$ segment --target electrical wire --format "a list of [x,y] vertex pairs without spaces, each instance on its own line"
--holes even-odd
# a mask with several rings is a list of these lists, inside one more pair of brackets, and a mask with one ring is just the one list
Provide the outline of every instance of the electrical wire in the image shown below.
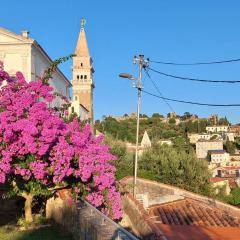
[[181,63],[171,62],[157,61],[149,60],[149,62],[160,64],[167,65],[185,66],[204,65],[219,64],[228,63],[239,62],[240,60],[240,58],[236,58],[238,59],[233,59],[217,61],[206,62],[202,62],[188,63]]
[[150,70],[156,73],[160,74],[164,76],[173,78],[182,80],[193,81],[201,82],[214,83],[228,83],[226,84],[240,83],[240,80],[212,80],[202,79],[187,77],[179,76],[170,74],[163,72],[160,71],[149,67],[146,67]]
[[189,104],[196,105],[204,106],[215,107],[240,107],[240,104],[216,104],[204,103],[188,101],[175,99],[163,97],[149,92],[142,89],[141,90],[142,92],[155,97],[158,98],[163,99],[174,102]]
[[[144,70],[147,76],[150,80],[155,88],[159,94],[160,95],[163,97],[165,97],[163,95],[154,81],[151,77],[148,71],[148,69],[147,71],[145,67]],[[165,100],[167,99],[163,99],[163,100],[172,112],[174,112],[174,110],[172,106]]]

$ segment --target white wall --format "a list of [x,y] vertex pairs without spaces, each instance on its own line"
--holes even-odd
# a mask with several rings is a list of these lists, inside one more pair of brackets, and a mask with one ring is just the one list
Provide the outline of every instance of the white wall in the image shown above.
[[[44,57],[35,49],[33,49],[32,54],[32,60],[34,68],[34,72],[35,78],[38,76],[42,76],[45,70],[50,66],[50,62]],[[58,73],[54,73],[53,76],[53,78],[49,80],[49,84],[54,88],[54,91],[61,93],[69,98],[69,91],[67,87],[67,84],[63,77]],[[60,106],[62,102],[60,98],[58,97],[54,100],[53,105],[58,107]]]
[[4,65],[4,69],[11,75],[15,75],[16,71],[21,71],[24,75],[27,80],[31,80],[31,71],[30,67],[31,59],[31,48],[30,44],[20,44],[12,45],[4,44],[2,45],[0,41],[0,61],[3,61]]
[[[19,35],[5,31],[0,29],[0,61],[4,61],[4,69],[11,75],[15,75],[16,71],[21,71],[27,81],[35,80],[37,76],[41,76],[46,69],[50,66],[51,62],[41,49],[36,45],[32,39],[26,37],[26,39]],[[70,83],[67,82],[63,75],[57,72],[53,76],[49,83],[54,89],[56,91],[61,93],[65,96],[69,98],[69,89]],[[54,101],[53,105],[60,106],[61,102],[60,97]]]

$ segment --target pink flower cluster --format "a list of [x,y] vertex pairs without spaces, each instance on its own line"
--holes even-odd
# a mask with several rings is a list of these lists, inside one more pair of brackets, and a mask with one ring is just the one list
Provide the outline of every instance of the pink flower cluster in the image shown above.
[[[15,78],[11,78],[3,69],[2,63],[0,66],[0,169],[0,183],[4,183],[10,177],[20,177],[26,181],[36,181],[40,182],[45,186],[51,186],[63,183],[73,187],[76,194],[85,196],[88,201],[115,219],[121,218],[120,195],[116,188],[115,168],[110,162],[116,158],[109,153],[108,146],[102,144],[103,137],[95,137],[89,125],[82,129],[77,119],[69,123],[64,122],[59,113],[55,109],[48,108],[47,103],[52,101],[55,98],[51,87],[41,81],[34,81],[27,83],[21,73],[17,73]],[[7,81],[6,85],[2,86],[3,81]]]

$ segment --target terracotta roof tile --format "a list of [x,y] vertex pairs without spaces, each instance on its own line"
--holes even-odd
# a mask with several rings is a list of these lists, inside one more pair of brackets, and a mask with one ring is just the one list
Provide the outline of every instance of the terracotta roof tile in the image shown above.
[[224,212],[219,210],[216,208],[204,205],[204,204],[197,201],[188,199],[185,199],[174,202],[163,204],[150,208],[149,212],[151,216],[156,216],[156,222],[171,225],[190,225],[210,227],[218,227],[216,226],[225,227],[240,227],[239,219],[236,219]]

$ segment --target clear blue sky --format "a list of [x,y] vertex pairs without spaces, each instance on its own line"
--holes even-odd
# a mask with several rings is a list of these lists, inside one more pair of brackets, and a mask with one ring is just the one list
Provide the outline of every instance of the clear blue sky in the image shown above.
[[[73,53],[79,32],[81,16],[87,18],[86,31],[90,50],[94,63],[96,88],[94,94],[94,100],[95,120],[105,115],[119,115],[136,111],[136,89],[132,88],[129,81],[118,77],[119,72],[129,72],[137,75],[137,68],[132,63],[132,58],[135,54],[142,53],[147,57],[154,60],[185,62],[205,61],[235,58],[240,58],[240,2],[236,0],[228,1],[210,0],[195,1],[187,0],[164,1],[156,0],[123,0],[119,1],[107,0],[84,1],[72,0],[45,0],[37,1],[27,0],[17,1],[10,0],[1,2],[0,25],[10,30],[18,33],[22,30],[26,29],[30,31],[31,37],[37,40],[53,59]],[[240,103],[240,84],[230,85],[203,84],[170,79],[156,74],[152,75],[164,96],[173,98],[203,102],[220,103]],[[152,66],[168,73],[196,77],[226,80],[240,80],[240,61],[239,63],[196,67],[185,67],[153,65]],[[210,108],[173,103],[169,103],[178,114],[182,114],[187,111],[203,116],[207,116],[214,112],[227,117],[234,122],[240,122],[240,108]],[[143,94],[142,101],[142,113],[150,114],[157,112],[164,114],[171,111],[164,102]],[[62,70],[71,80],[71,61],[60,66]],[[144,83],[145,90],[156,92],[146,77]]]

